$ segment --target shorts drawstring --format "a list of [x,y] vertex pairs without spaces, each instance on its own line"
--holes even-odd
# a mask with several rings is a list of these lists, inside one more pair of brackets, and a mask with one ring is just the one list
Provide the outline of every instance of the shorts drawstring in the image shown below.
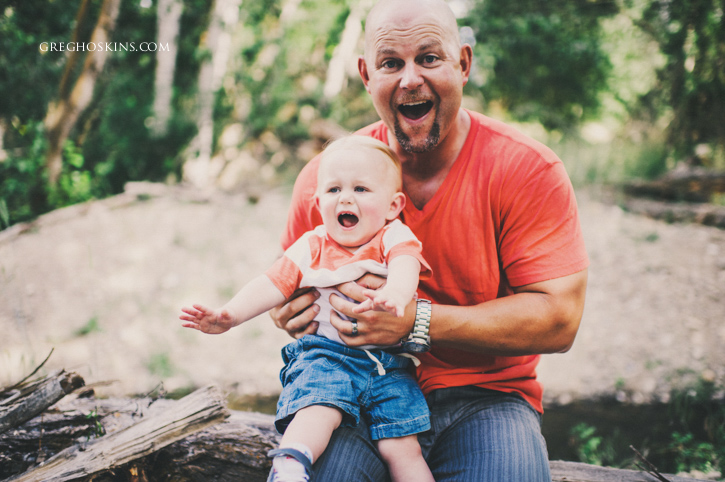
[[[386,371],[383,365],[378,358],[373,355],[369,350],[365,349],[364,351],[371,360],[375,362],[378,374],[382,376],[386,374]],[[410,359],[416,367],[420,365],[420,360],[416,357],[411,354],[407,353],[399,353],[398,356],[404,357]]]
[[365,349],[365,352],[371,360],[375,362],[377,369],[378,375],[382,376],[386,374],[386,372],[383,365],[378,358],[375,357],[369,350]]
[[413,363],[415,367],[418,367],[421,363],[419,359],[413,355],[409,353],[398,353],[397,355],[402,357],[409,358]]

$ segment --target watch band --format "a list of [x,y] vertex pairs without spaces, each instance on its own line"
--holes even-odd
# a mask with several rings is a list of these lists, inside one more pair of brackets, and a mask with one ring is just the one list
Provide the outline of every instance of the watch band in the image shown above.
[[430,348],[430,338],[429,331],[432,312],[432,305],[430,300],[422,299],[417,299],[416,306],[416,314],[413,329],[404,344],[404,349],[409,352],[414,353],[422,353],[427,352]]

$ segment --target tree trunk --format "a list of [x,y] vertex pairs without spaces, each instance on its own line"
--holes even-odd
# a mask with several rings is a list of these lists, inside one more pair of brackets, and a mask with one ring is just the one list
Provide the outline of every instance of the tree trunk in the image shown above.
[[221,87],[223,78],[226,73],[228,61],[231,54],[231,32],[238,22],[240,5],[243,0],[215,0],[203,47],[209,54],[200,67],[198,86],[199,91],[198,98],[197,132],[196,143],[198,147],[198,153],[195,159],[188,161],[184,167],[184,177],[193,184],[201,188],[205,188],[209,186],[215,177],[212,171],[211,160],[213,152],[213,132],[214,124],[213,113],[215,92]]
[[20,425],[32,419],[57,402],[67,394],[84,385],[84,380],[75,373],[67,373],[62,370],[37,382],[3,391],[0,403],[0,434]]
[[[176,480],[205,482],[209,480],[226,481],[265,482],[271,463],[265,453],[279,444],[279,436],[274,428],[272,415],[233,411],[227,420],[189,435],[173,443],[155,445],[151,442],[147,451],[138,451],[139,458],[117,458],[114,464],[106,464],[106,468],[91,475],[76,471],[73,476],[83,481],[117,481]],[[81,443],[86,451],[97,452],[97,444],[104,440],[103,446],[114,453],[121,453],[119,434],[128,433],[129,429],[144,422],[154,426],[162,425],[157,418],[179,413],[177,406],[184,401],[137,399],[119,399],[95,400],[70,396],[58,403],[53,410],[27,423],[13,433],[0,434],[0,479],[22,472],[38,453],[42,456],[51,455],[70,446],[74,453],[83,453],[73,448],[74,443]],[[572,462],[551,461],[552,482],[574,481],[583,482],[654,482],[655,478],[643,472],[601,467]],[[41,474],[34,471],[13,480],[49,480],[44,474],[31,479],[28,474]],[[95,432],[104,431],[109,434],[87,444],[87,439]],[[666,475],[671,482],[694,482],[697,480]],[[51,459],[39,468],[50,465]],[[52,480],[70,480],[62,478]]]
[[[105,48],[98,48],[87,52],[83,68],[72,89],[65,95],[61,95],[58,100],[50,102],[44,122],[49,146],[46,155],[46,167],[48,171],[48,180],[51,187],[55,187],[62,171],[62,156],[63,146],[71,130],[81,114],[91,102],[96,81],[104,66],[108,53]],[[99,18],[91,37],[90,42],[97,45],[109,41],[119,12],[121,0],[104,0]],[[67,80],[64,76],[64,86]]]
[[179,0],[158,0],[157,9],[157,44],[162,45],[169,45],[169,50],[159,49],[156,54],[156,61],[153,112],[154,112],[154,121],[151,131],[153,136],[162,137],[167,133],[169,121],[171,117],[172,107],[173,84],[178,46],[178,37],[181,17],[183,9],[183,3]]
[[351,10],[346,20],[345,25],[340,42],[335,48],[327,70],[327,75],[323,91],[323,95],[328,99],[332,99],[339,95],[346,85],[348,76],[347,72],[349,63],[353,62],[355,67],[355,72],[357,72],[357,63],[354,53],[361,35],[362,35],[362,23],[363,17],[367,12],[371,6],[370,0],[363,0],[355,4]]
[[[208,387],[197,391],[180,400],[163,411],[157,410],[130,425],[103,436],[94,439],[86,444],[73,445],[63,450],[44,462],[19,475],[9,478],[8,482],[26,482],[44,480],[62,481],[93,478],[95,474],[111,471],[142,458],[221,421],[228,416],[221,393],[214,387]],[[140,470],[133,463],[131,472]]]

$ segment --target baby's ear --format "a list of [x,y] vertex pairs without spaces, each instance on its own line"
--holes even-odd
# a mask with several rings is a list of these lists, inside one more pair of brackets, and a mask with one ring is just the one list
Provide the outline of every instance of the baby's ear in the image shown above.
[[391,202],[390,207],[388,214],[385,218],[389,221],[396,219],[405,206],[406,202],[406,196],[401,192],[396,192]]

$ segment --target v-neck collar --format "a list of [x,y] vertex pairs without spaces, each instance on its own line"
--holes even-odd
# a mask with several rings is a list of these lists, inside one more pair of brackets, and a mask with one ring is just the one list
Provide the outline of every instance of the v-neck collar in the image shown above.
[[[410,197],[404,187],[403,191],[408,200],[403,211],[403,218],[410,220],[416,219],[426,215],[437,208],[441,200],[451,188],[455,182],[464,166],[470,158],[470,150],[478,130],[468,110],[464,110],[471,120],[471,126],[465,141],[459,152],[457,157],[443,181],[429,201],[424,205],[422,209],[418,209],[410,200]],[[383,142],[388,143],[388,137],[389,131],[386,126],[384,132],[384,137]]]

